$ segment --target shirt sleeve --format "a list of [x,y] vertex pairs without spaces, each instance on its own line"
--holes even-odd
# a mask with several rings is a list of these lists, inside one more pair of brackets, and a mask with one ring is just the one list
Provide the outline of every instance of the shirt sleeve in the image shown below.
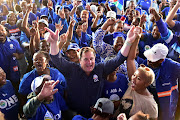
[[38,108],[41,104],[41,102],[36,98],[38,97],[34,97],[32,98],[23,106],[23,110],[24,114],[27,118],[33,117],[35,115]]
[[105,35],[105,33],[106,31],[101,29],[101,28],[97,30],[94,37],[93,42],[93,46],[97,53],[98,55],[99,53],[102,57],[102,55],[107,53],[107,50],[112,48],[112,46],[111,45],[104,42],[103,39]]

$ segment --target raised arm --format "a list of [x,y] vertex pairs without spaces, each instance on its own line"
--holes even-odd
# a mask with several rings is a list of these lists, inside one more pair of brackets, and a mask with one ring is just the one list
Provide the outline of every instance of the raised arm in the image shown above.
[[109,50],[112,46],[111,45],[104,42],[103,41],[104,36],[108,27],[115,24],[118,20],[117,20],[111,18],[107,19],[107,20],[102,26],[102,27],[95,32],[95,35],[93,39],[93,46],[97,53],[101,55],[105,53],[108,48]]
[[30,33],[28,25],[28,21],[29,15],[32,10],[33,6],[32,8],[32,5],[29,4],[27,7],[27,10],[22,22],[22,26],[24,30],[24,31],[29,39],[30,35],[29,37]]
[[136,27],[134,31],[134,34],[137,34],[135,40],[130,49],[130,50],[127,60],[127,68],[129,80],[131,80],[131,76],[133,75],[136,70],[135,61],[134,60],[136,56],[136,52],[137,48],[140,38],[141,32],[142,34],[142,29],[140,27]]
[[169,13],[166,19],[166,21],[169,27],[171,28],[175,26],[175,21],[173,19],[176,13],[180,6],[180,0],[177,0],[176,4],[175,5]]
[[89,4],[87,4],[86,7],[87,10],[92,14],[93,18],[96,18],[96,14],[92,11]]

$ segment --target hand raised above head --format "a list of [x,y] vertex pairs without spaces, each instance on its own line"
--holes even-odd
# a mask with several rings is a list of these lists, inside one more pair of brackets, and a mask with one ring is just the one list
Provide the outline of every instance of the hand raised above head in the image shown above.
[[40,92],[37,97],[38,97],[38,100],[42,101],[46,98],[55,94],[58,90],[59,89],[54,89],[54,88],[59,82],[59,80],[56,81],[56,82],[52,80],[50,81],[46,81],[43,86]]
[[62,30],[64,25],[62,25],[62,21],[61,20],[59,24],[55,23],[56,30],[59,30],[59,32]]
[[59,39],[59,30],[58,29],[54,32],[48,28],[46,26],[45,28],[49,33],[49,35],[47,41],[50,43],[56,43]]
[[132,26],[130,30],[128,31],[127,36],[127,42],[131,43],[132,44],[135,40],[136,39],[140,37],[142,33],[142,28],[138,26],[134,27],[136,26]]

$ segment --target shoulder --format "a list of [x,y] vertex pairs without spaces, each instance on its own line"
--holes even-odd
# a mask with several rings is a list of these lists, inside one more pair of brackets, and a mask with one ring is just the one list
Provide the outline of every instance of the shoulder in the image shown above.
[[77,116],[74,116],[72,120],[88,120],[85,118],[80,115],[75,115]]

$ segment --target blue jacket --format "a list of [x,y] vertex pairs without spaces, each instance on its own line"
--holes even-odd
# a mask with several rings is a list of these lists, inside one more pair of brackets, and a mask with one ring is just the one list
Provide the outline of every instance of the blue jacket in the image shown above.
[[51,58],[53,62],[58,69],[65,77],[67,81],[67,103],[70,109],[71,109],[86,117],[91,117],[90,107],[94,105],[98,99],[99,98],[102,96],[102,91],[105,79],[107,79],[103,76],[106,76],[115,70],[118,66],[124,62],[126,58],[122,55],[121,56],[120,50],[119,52],[115,58],[110,60],[107,62],[95,64],[95,66],[93,70],[88,77],[86,74],[79,64],[78,64],[71,62],[68,61],[63,58],[60,53],[56,55],[51,55]]
[[180,63],[174,61],[168,58],[166,58],[161,65],[158,74],[156,76],[156,89],[159,100],[159,103],[162,116],[162,120],[173,120],[175,119],[175,115],[178,99],[179,94],[178,87],[178,82],[180,82]]

